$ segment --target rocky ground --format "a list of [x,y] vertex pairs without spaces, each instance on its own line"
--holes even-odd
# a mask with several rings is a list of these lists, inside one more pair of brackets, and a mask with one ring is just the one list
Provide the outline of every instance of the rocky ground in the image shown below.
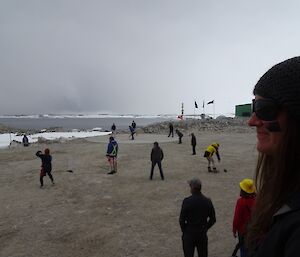
[[[174,129],[178,129],[182,132],[194,132],[198,131],[225,132],[236,132],[241,133],[250,132],[254,130],[247,125],[248,118],[234,118],[220,117],[216,119],[189,119],[178,121],[173,122]],[[162,123],[158,123],[147,126],[142,128],[143,132],[148,133],[168,133],[169,129],[169,122],[164,122]]]

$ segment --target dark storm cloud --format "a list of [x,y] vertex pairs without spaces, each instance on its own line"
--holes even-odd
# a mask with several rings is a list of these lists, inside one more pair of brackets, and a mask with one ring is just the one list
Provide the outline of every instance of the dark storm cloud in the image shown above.
[[9,0],[0,2],[0,88],[0,114],[37,113],[96,112],[108,111],[116,113],[177,113],[183,100],[188,112],[192,112],[194,98],[198,101],[216,99],[216,112],[232,112],[235,104],[247,102],[251,99],[251,90],[256,81],[268,67],[281,60],[298,54],[299,37],[293,32],[299,19],[296,11],[299,6],[297,2],[290,2],[288,6],[284,4],[272,4],[272,8],[265,9],[269,4],[255,1],[248,5],[239,1],[227,1],[223,4],[218,1],[95,1],[56,0],[34,1],[19,1]]

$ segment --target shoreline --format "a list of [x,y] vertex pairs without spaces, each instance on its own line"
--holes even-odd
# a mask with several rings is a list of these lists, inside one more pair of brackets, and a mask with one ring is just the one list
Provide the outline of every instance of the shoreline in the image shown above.
[[[253,129],[248,127],[247,122],[248,118],[235,118],[222,117],[214,119],[192,119],[178,120],[174,120],[155,122],[151,124],[143,126],[138,126],[138,130],[142,131],[145,133],[168,133],[168,125],[171,121],[175,127],[184,131],[194,130],[203,131],[222,131],[231,130],[235,132],[246,132]],[[50,127],[42,129],[37,129],[29,128],[31,129],[21,128],[16,128],[10,127],[0,123],[0,133],[6,133],[29,134],[33,134],[41,132],[61,132],[84,131],[91,131],[94,129],[65,129],[62,127]],[[120,133],[124,133],[128,132],[128,128],[124,129],[116,129]],[[107,132],[110,130],[98,130],[103,132]]]

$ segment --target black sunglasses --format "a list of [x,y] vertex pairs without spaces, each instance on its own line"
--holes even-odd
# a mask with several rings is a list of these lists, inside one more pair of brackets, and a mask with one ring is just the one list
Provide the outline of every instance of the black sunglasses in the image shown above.
[[257,117],[262,120],[267,121],[273,121],[277,119],[278,114],[280,110],[280,108],[279,104],[275,101],[271,99],[256,99],[258,100],[253,99],[252,102],[252,112],[255,112]]

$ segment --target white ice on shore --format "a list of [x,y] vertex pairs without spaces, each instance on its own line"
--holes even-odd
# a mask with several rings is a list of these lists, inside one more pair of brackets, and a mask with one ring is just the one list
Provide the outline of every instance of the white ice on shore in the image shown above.
[[[103,136],[111,134],[111,132],[90,131],[86,132],[87,131],[80,131],[76,132],[51,132],[39,133],[27,136],[29,140],[29,143],[33,143],[37,142],[39,137],[43,138],[47,140],[53,140],[61,138],[68,139],[82,138],[99,136]],[[23,136],[19,136],[15,134],[3,133],[5,134],[0,134],[0,148],[4,148],[9,146],[10,145],[10,141],[13,141],[22,142]]]

